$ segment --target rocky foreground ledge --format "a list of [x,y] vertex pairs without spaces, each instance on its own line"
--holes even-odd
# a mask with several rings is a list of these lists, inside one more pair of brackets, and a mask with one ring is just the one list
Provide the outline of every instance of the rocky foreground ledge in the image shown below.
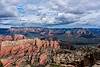
[[99,48],[95,48],[91,47],[92,48],[86,47],[82,48],[73,50],[63,49],[60,48],[60,42],[56,40],[49,40],[51,41],[45,40],[43,38],[43,40],[36,38],[34,39],[26,39],[11,41],[2,41],[0,44],[1,48],[0,53],[0,65],[2,65],[4,67],[78,67],[93,66],[95,64],[100,64],[96,62],[100,60],[100,50]]

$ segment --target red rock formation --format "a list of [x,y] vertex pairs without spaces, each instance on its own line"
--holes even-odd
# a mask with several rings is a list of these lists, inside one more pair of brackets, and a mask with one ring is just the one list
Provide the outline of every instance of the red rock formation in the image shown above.
[[50,41],[50,44],[51,48],[56,48],[54,49],[59,48],[60,48],[60,45],[58,41]]
[[4,67],[12,67],[13,60],[3,59],[5,60],[1,60],[2,63]]
[[13,39],[13,37],[9,35],[8,35],[4,37],[4,40],[8,41],[12,41]]
[[41,40],[37,38],[35,39],[36,43],[36,46],[40,49],[43,45]]
[[1,43],[4,39],[4,36],[2,35],[0,35],[0,41]]
[[40,55],[40,59],[39,64],[44,64],[42,65],[46,64],[47,60],[47,53],[44,53]]
[[[26,60],[25,57],[27,56],[30,58],[27,58],[28,61],[29,59],[30,63],[31,64],[35,63],[35,58],[37,55],[38,53],[40,57],[38,58],[40,58],[39,63],[42,64],[46,64],[47,56],[47,51],[46,53],[42,53],[42,55],[40,52],[41,48],[45,48],[46,51],[47,47],[51,47],[50,46],[55,49],[59,48],[59,42],[57,41],[52,41],[52,43],[48,43],[50,42],[46,40],[41,40],[37,38],[35,39],[29,39],[17,40],[17,39],[21,39],[24,37],[22,36],[17,38],[17,36],[15,37],[16,39],[14,39],[18,41],[4,41],[1,43],[0,58],[3,58],[1,57],[6,58],[10,58],[8,60],[4,61],[1,62],[6,66],[4,67],[13,67],[9,65],[13,65],[10,63],[14,63],[14,61],[17,66],[18,67],[20,67],[21,64],[25,63]],[[53,45],[53,46],[50,45],[54,44]],[[15,61],[16,60],[18,61]]]
[[4,41],[8,41],[19,40],[26,39],[26,37],[24,35],[16,34],[13,36],[14,35],[10,36],[12,35],[7,35],[3,36],[5,35],[0,35],[0,42]]
[[12,46],[8,46],[4,47],[1,46],[0,55],[0,57],[2,57],[6,56],[10,54],[13,47]]
[[21,40],[27,38],[23,35],[17,34],[14,35],[14,40]]
[[13,40],[12,36],[8,35],[4,36],[5,35],[0,35],[0,42],[5,41],[12,41]]

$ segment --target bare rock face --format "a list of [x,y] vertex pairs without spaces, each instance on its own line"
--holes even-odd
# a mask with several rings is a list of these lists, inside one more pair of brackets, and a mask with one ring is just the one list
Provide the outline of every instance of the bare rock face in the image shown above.
[[13,37],[9,35],[5,36],[4,35],[0,35],[0,42],[5,41],[12,41],[13,39]]
[[39,48],[44,47],[45,48],[49,47],[57,49],[58,48],[60,48],[60,44],[59,41],[50,41],[50,42],[46,40],[41,40],[37,38],[35,39],[37,47]]
[[8,56],[10,53],[12,49],[12,47],[10,46],[6,47],[2,48],[4,49],[1,48],[0,54],[1,53],[0,57]]
[[[52,63],[50,64],[54,63],[58,65],[62,65],[62,66],[59,67],[64,67],[63,65],[65,65],[65,67],[70,67],[70,66],[75,67],[73,66],[78,67],[87,66],[92,63],[93,66],[94,62],[93,58],[96,58],[94,59],[99,60],[100,58],[100,49],[98,48],[83,48],[76,50],[70,50],[60,49],[60,45],[59,41],[55,40],[47,41],[49,40],[43,40],[36,38],[34,39],[25,39],[17,40],[17,39],[14,41],[2,41],[1,44],[0,56],[1,62],[2,63],[4,67],[22,67],[34,65],[36,67],[38,66],[36,65],[45,65],[49,63]],[[21,38],[23,38],[22,36]]]
[[42,42],[39,38],[35,38],[36,44],[37,47],[40,48],[44,45],[43,44]]
[[4,37],[4,40],[8,41],[12,41],[13,39],[13,37],[9,35],[8,35]]
[[47,53],[44,53],[40,55],[40,59],[39,64],[46,64],[47,60]]
[[[19,67],[23,67],[20,65],[25,65],[23,66],[27,65],[31,64],[29,65],[33,64],[37,62],[39,64],[43,64],[43,65],[47,63],[47,56],[48,58],[47,54],[48,55],[47,51],[48,47],[51,47],[53,49],[58,49],[58,47],[56,46],[55,48],[55,45],[58,45],[60,44],[52,41],[53,43],[53,47],[49,46],[52,44],[50,42],[46,40],[34,39],[22,39],[25,37],[23,36],[18,36],[20,35],[14,37],[16,38],[14,40],[16,41],[2,41],[1,43],[1,47],[0,54],[1,62],[3,63],[4,67],[13,67],[14,66]],[[40,61],[37,60],[38,58],[39,60]],[[18,38],[19,40],[17,40]],[[20,40],[21,38],[22,40]]]
[[60,48],[60,45],[58,41],[50,41],[50,44],[51,48],[56,48],[54,49],[59,48]]
[[23,35],[19,34],[14,34],[16,35],[7,35],[3,36],[5,35],[0,35],[0,42],[5,41],[9,41],[20,40],[25,39],[27,38]]
[[4,36],[2,35],[0,35],[0,41],[1,43],[4,39]]
[[13,60],[3,59],[1,61],[4,67],[12,67],[12,64]]
[[21,40],[27,38],[23,35],[17,34],[14,35],[14,40]]

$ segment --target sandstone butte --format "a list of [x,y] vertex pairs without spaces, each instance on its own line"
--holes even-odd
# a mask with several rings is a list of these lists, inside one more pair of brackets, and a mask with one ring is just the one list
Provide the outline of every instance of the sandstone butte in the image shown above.
[[4,41],[8,41],[19,40],[25,39],[27,38],[23,35],[19,34],[14,34],[16,35],[7,35],[3,36],[5,35],[0,35],[0,42]]
[[[1,61],[4,67],[11,67],[15,66],[17,67],[21,67],[21,65],[25,65],[26,64],[27,66],[27,63],[32,64],[34,64],[36,61],[37,56],[39,60],[38,64],[46,64],[47,56],[47,51],[44,50],[48,48],[59,49],[60,47],[60,45],[58,41],[51,41],[45,40],[41,40],[37,38],[33,39],[25,39],[24,36],[20,35],[15,35],[14,37],[14,41],[9,41],[9,38],[11,40],[13,39],[9,36],[6,37],[8,37],[7,39],[8,41],[1,41],[0,46],[1,46],[0,55]],[[43,49],[42,51],[40,50]],[[19,40],[20,39],[22,40]]]
[[[18,39],[14,40],[13,38],[13,41],[8,40],[7,42],[7,40],[3,41],[3,39],[0,43],[0,66],[1,64],[5,67],[24,67],[26,66],[31,67],[30,65],[34,64],[35,65],[44,65],[48,63],[48,61],[51,62],[50,60],[53,59],[53,63],[54,62],[58,64],[63,62],[64,64],[75,61],[81,61],[82,58],[82,60],[85,58],[83,58],[84,56],[88,57],[85,55],[90,53],[91,55],[91,52],[95,53],[94,55],[95,55],[97,59],[97,55],[99,59],[100,57],[100,51],[98,47],[98,49],[94,49],[93,47],[93,49],[89,48],[85,49],[79,49],[79,51],[72,51],[72,52],[68,50],[67,52],[65,49],[65,51],[62,49],[60,49],[60,42],[57,40],[49,40],[51,41],[46,40],[42,40],[38,38],[33,39],[29,39],[25,38],[25,40],[22,35],[20,40],[16,40]],[[64,67],[69,67],[67,66],[72,67],[70,66],[74,67],[74,66],[71,65],[68,65]],[[83,60],[86,62],[86,61],[88,62],[87,58],[85,59],[87,60]],[[89,65],[89,63],[86,63],[83,65],[87,65],[85,64]],[[90,52],[86,52],[89,50]],[[96,54],[96,52],[97,52],[99,53]],[[65,59],[66,57],[67,59],[67,60]],[[48,49],[51,48],[53,49]],[[3,35],[2,37],[4,37]],[[17,36],[15,37],[17,38]],[[0,39],[2,39],[1,37]],[[19,39],[19,36],[18,38]]]

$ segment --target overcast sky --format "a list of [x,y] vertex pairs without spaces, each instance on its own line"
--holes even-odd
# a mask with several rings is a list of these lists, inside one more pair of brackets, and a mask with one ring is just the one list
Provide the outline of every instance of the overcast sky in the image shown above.
[[[96,28],[94,27],[100,28],[100,0],[73,0],[75,1],[71,0],[10,0],[12,1],[6,0],[0,0],[0,25],[1,27],[20,26],[28,26],[26,25],[31,26],[29,25],[34,26],[34,23],[44,24],[60,24],[59,27],[67,27],[65,28],[70,27],[89,27]],[[55,25],[55,26],[53,25],[54,27],[58,27]]]

